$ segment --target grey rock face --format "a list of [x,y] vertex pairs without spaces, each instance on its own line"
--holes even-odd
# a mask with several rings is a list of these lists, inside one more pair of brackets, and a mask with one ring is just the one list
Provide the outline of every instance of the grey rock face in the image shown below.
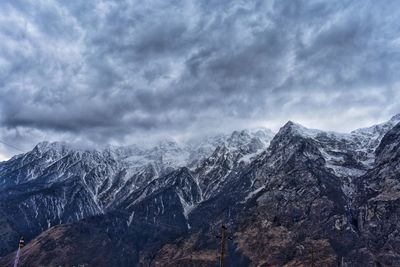
[[[0,163],[0,212],[5,213],[4,229],[9,229],[29,239],[54,225],[74,222],[88,217],[126,208],[125,213],[131,212],[131,221],[134,217],[130,207],[144,205],[144,199],[154,199],[158,203],[155,208],[159,210],[164,203],[162,199],[162,191],[172,193],[168,197],[175,200],[180,207],[173,213],[178,217],[184,217],[183,224],[187,229],[186,218],[191,211],[203,198],[202,189],[211,195],[213,188],[207,189],[198,177],[203,165],[203,161],[212,155],[217,147],[225,149],[224,156],[231,159],[254,153],[266,147],[271,138],[271,132],[267,130],[254,132],[245,130],[241,132],[235,132],[231,135],[221,135],[183,144],[178,144],[172,141],[163,141],[153,147],[109,147],[100,151],[79,149],[63,143],[40,143],[31,151],[25,154],[16,156],[7,162]],[[186,170],[187,176],[174,179],[169,176],[186,165],[197,171]],[[10,246],[2,251],[10,251]],[[217,164],[216,169],[221,167]]]
[[[102,237],[105,246],[110,248],[110,252],[95,259],[98,266],[189,266],[195,264],[208,267],[218,260],[215,253],[218,243],[213,235],[223,222],[232,234],[232,240],[227,243],[227,261],[230,266],[347,266],[397,266],[400,258],[400,231],[398,222],[400,193],[400,134],[399,115],[385,123],[345,134],[309,129],[292,122],[286,123],[273,138],[269,131],[239,131],[182,145],[167,140],[152,148],[137,147],[110,148],[100,151],[82,151],[60,144],[43,143],[27,154],[18,156],[0,165],[0,211],[7,215],[5,221],[0,223],[10,240],[15,233],[25,233],[30,239],[43,232],[29,244],[38,248],[26,250],[27,264],[44,264],[39,260],[49,258],[38,240],[71,236],[82,246],[92,249],[90,241],[100,238],[84,235],[88,242],[81,240],[78,229],[96,229],[108,235],[109,239]],[[53,261],[59,264],[78,264],[77,258],[68,262]],[[72,245],[64,250],[70,254],[79,249]],[[0,263],[4,263],[13,257],[7,255]],[[60,224],[56,229],[51,226]]]
[[398,234],[400,230],[399,218],[400,212],[400,123],[393,127],[383,138],[376,150],[376,167],[367,173],[357,181],[358,196],[356,206],[358,212],[357,223],[366,248],[376,257],[376,261],[380,262],[383,266],[396,266],[400,264],[400,237]]

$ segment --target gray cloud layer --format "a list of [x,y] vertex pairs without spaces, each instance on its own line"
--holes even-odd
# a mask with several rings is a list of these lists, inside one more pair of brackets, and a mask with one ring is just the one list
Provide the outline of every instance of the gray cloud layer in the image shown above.
[[[158,136],[163,135],[182,136],[263,124],[275,128],[288,119],[293,119],[310,126],[336,130],[345,130],[386,119],[400,110],[399,74],[400,64],[400,31],[397,19],[400,14],[400,4],[395,1],[351,1],[347,0],[333,1],[302,0],[292,1],[226,1],[216,0],[194,1],[153,0],[147,1],[95,0],[89,1],[3,0],[0,5],[0,138],[25,148],[42,139],[64,139],[97,144],[134,142],[139,136]],[[13,153],[0,145],[0,154],[8,155]]]

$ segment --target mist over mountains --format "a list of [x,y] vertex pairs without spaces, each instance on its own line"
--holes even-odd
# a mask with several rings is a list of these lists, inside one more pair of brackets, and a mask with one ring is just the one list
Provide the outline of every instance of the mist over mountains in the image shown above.
[[308,128],[289,120],[276,134],[266,129],[236,131],[230,134],[203,138],[179,144],[168,139],[152,147],[136,145],[124,147],[108,147],[101,150],[76,148],[65,143],[40,142],[33,150],[0,163],[0,240],[1,265],[11,264],[18,239],[23,234],[28,244],[21,251],[21,266],[68,266],[82,264],[94,266],[214,266],[218,261],[219,240],[215,238],[222,224],[226,225],[232,240],[227,241],[226,261],[228,266],[329,266],[396,266],[400,261],[400,227],[398,223],[400,191],[400,145],[400,114],[384,123],[346,133],[327,132]]
[[[215,130],[228,132],[260,125],[267,125],[277,131],[288,119],[318,128],[349,132],[353,129],[383,121],[400,110],[400,75],[399,30],[396,26],[400,11],[400,4],[396,1],[350,1],[346,0],[330,1],[313,0],[283,1],[277,0],[259,1],[193,1],[153,0],[144,2],[136,0],[42,1],[2,0],[0,14],[0,139],[26,152],[42,140],[52,141],[67,140],[96,146],[106,144],[124,145],[147,139],[168,136],[204,135]],[[0,160],[9,158],[17,152],[13,148],[0,144]]]

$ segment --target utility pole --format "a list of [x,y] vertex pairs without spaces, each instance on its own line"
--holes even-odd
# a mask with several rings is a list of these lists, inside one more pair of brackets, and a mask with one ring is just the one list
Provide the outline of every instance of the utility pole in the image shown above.
[[311,267],[315,267],[314,258],[314,248],[312,244],[311,249]]
[[227,228],[223,223],[221,226],[221,235],[216,235],[217,238],[221,239],[220,246],[220,267],[224,267],[224,262],[225,248],[225,244],[226,234],[225,232]]
[[224,267],[224,262],[225,246],[225,230],[227,229],[226,226],[222,224],[221,229],[221,252],[220,267]]

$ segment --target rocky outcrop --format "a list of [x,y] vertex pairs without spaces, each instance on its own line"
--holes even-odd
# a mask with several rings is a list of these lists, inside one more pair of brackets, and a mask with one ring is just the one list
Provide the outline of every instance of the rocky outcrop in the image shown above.
[[[115,152],[92,153],[60,152],[61,157],[49,169],[45,163],[54,153],[47,154],[40,148],[32,152],[42,156],[36,160],[34,155],[20,156],[0,167],[0,172],[15,174],[22,183],[4,182],[0,197],[3,201],[0,207],[7,215],[0,225],[9,240],[33,221],[31,238],[43,231],[22,250],[22,257],[26,264],[35,264],[39,266],[86,264],[97,266],[212,266],[219,261],[219,231],[222,224],[227,225],[226,256],[227,266],[398,266],[400,257],[400,231],[398,222],[400,193],[400,125],[396,123],[400,117],[395,116],[389,122],[344,134],[308,129],[291,121],[285,124],[269,143],[260,137],[263,133],[235,132],[217,144],[208,156],[198,161],[189,160],[186,167],[171,167],[171,160],[164,166],[152,164],[141,167],[135,163],[135,168],[127,169],[127,151],[121,149]],[[163,148],[175,155],[185,152],[172,143],[164,143]],[[25,178],[30,162],[34,162],[34,178]],[[10,254],[0,260],[0,264],[8,264],[14,255]],[[30,218],[18,227],[19,216]],[[71,214],[83,214],[69,220]],[[16,216],[11,216],[11,210],[17,210]],[[46,228],[48,218],[54,218]],[[95,251],[97,244],[102,245]]]
[[400,227],[399,223],[400,213],[400,123],[385,135],[376,151],[376,167],[358,180],[358,193],[357,202],[354,208],[357,210],[357,221],[358,229],[362,237],[365,247],[373,256],[374,260],[384,266],[398,266],[400,263]]

